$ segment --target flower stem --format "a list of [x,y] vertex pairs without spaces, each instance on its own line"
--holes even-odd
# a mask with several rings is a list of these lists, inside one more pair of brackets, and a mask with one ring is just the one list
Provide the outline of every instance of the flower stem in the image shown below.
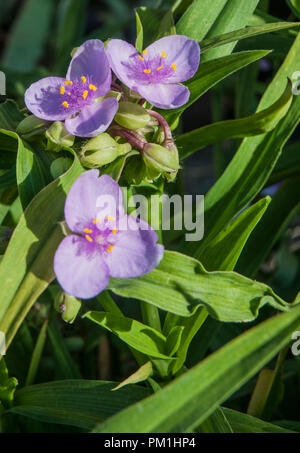
[[170,149],[174,149],[175,145],[170,127],[168,123],[163,116],[159,114],[159,113],[149,109],[147,109],[148,114],[153,117],[158,121],[164,132],[165,139],[163,145],[165,148]]
[[136,132],[123,128],[115,128],[110,128],[110,132],[113,137],[119,136],[126,139],[133,147],[141,151],[143,151],[144,147],[147,142],[145,138]]

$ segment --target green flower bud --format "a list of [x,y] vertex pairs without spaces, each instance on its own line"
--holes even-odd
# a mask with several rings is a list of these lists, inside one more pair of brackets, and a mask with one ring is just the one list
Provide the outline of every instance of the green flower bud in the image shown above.
[[140,105],[129,102],[121,102],[119,105],[119,109],[114,119],[119,125],[128,129],[135,130],[145,127],[148,123],[150,119],[150,116],[144,108]]
[[64,122],[56,121],[48,128],[46,132],[46,136],[48,140],[47,149],[49,151],[53,151],[57,152],[61,150],[65,147],[72,147],[74,143],[75,137],[69,133],[65,127]]
[[80,156],[81,163],[85,166],[89,168],[97,168],[110,163],[114,161],[117,157],[130,151],[131,149],[131,145],[127,143],[123,144],[119,144],[107,133],[103,133],[91,139],[90,139],[82,149]]
[[163,174],[168,173],[172,174],[176,174],[179,167],[179,161],[178,152],[176,148],[169,150],[161,146],[156,144],[149,143],[145,145],[142,153],[144,161],[149,170],[148,172],[152,177],[153,179],[163,173]]
[[55,300],[55,309],[62,314],[62,318],[65,322],[69,323],[73,323],[77,316],[80,310],[81,306],[81,301],[70,295],[64,292],[59,292]]
[[41,133],[50,123],[47,121],[38,118],[34,115],[29,115],[20,122],[16,129],[16,132],[21,135],[29,134],[31,137],[31,135],[35,135]]

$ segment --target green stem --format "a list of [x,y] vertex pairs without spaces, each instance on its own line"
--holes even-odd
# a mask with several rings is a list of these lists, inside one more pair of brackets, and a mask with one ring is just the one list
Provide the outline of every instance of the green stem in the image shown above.
[[161,332],[161,323],[158,308],[151,304],[144,302],[140,302],[143,321],[144,323],[160,332]]

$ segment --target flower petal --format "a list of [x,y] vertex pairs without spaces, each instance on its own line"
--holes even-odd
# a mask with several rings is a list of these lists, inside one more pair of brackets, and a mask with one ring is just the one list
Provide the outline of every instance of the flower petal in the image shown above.
[[105,256],[105,260],[109,268],[110,275],[115,278],[131,278],[140,276],[149,272],[155,268],[163,257],[164,247],[157,243],[158,237],[156,233],[146,222],[140,221],[132,216],[126,216],[129,227],[127,230],[120,231],[117,233],[115,245],[109,253]]
[[79,47],[72,58],[67,74],[67,79],[72,81],[76,79],[80,80],[83,76],[88,78],[89,82],[97,87],[96,95],[99,97],[107,94],[111,86],[111,79],[112,77],[109,62],[106,54],[104,45],[102,41],[95,39],[93,40],[89,40]]
[[65,78],[55,77],[47,77],[49,78],[44,78],[32,84],[25,92],[25,103],[28,109],[37,117],[45,120],[54,121],[58,121],[63,120],[70,115],[70,111],[63,107],[60,92],[60,86],[65,83]]
[[63,290],[75,297],[84,299],[88,299],[96,296],[106,287],[109,281],[109,273],[108,268],[101,254],[97,251],[95,247],[83,238],[75,235],[69,235],[60,244],[55,254],[54,261],[54,270],[58,281]]
[[111,123],[118,109],[118,101],[114,98],[110,97],[105,99],[100,102],[96,102],[83,108],[78,115],[73,118],[68,118],[65,123],[66,128],[70,134],[80,137],[94,137],[105,131]]
[[166,58],[162,58],[162,64],[166,64],[170,66],[173,64],[176,69],[171,71],[173,72],[168,76],[166,81],[173,83],[183,82],[191,78],[197,71],[200,61],[200,47],[197,41],[194,40],[181,35],[170,35],[162,38],[152,44],[146,49],[147,53],[147,57],[149,60],[157,58],[157,55],[162,55],[163,51]]
[[[103,175],[99,178],[99,171],[95,169],[86,172],[79,176],[72,186],[67,196],[65,206],[65,219],[70,229],[74,232],[82,234],[83,230],[94,220],[106,216],[117,217],[124,214],[123,197],[119,186],[109,175]],[[103,216],[101,213],[101,208],[103,208]]]
[[164,109],[172,109],[177,108],[187,103],[189,99],[190,93],[187,87],[177,84],[153,84],[155,85],[139,86],[139,93],[151,104],[159,108]]
[[107,43],[107,53],[110,63],[112,69],[120,81],[133,90],[137,91],[137,84],[134,78],[135,67],[137,75],[140,71],[139,67],[141,62],[138,59],[138,53],[135,47],[125,41],[118,39],[113,39]]

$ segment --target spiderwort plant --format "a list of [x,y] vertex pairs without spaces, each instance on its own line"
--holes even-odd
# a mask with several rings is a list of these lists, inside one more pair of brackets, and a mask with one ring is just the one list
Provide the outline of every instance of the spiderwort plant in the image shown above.
[[54,260],[54,268],[56,276],[63,290],[75,297],[86,299],[96,296],[107,286],[110,276],[116,278],[134,278],[149,272],[156,267],[162,258],[164,249],[162,245],[157,244],[158,237],[155,231],[145,222],[125,213],[123,205],[122,193],[118,184],[108,175],[99,176],[99,171],[94,169],[82,174],[72,186],[68,194],[65,205],[65,219],[69,227],[74,233],[63,239],[56,252]]
[[112,39],[107,46],[107,51],[111,66],[118,79],[132,90],[137,92],[152,105],[164,109],[170,109],[180,107],[188,102],[190,94],[189,89],[180,83],[192,78],[198,68],[200,60],[200,47],[197,42],[184,36],[178,35],[172,35],[160,39],[152,44],[144,50],[140,56],[135,47],[125,41],[117,39]]
[[65,78],[57,77],[48,77],[40,80],[29,87],[25,94],[25,102],[28,109],[39,118],[50,121],[65,121],[66,128],[70,134],[81,137],[93,137],[106,130],[112,121],[118,109],[118,101],[112,97],[100,99],[110,91],[112,77],[109,63],[103,43],[99,40],[89,40],[77,49],[71,61]]

